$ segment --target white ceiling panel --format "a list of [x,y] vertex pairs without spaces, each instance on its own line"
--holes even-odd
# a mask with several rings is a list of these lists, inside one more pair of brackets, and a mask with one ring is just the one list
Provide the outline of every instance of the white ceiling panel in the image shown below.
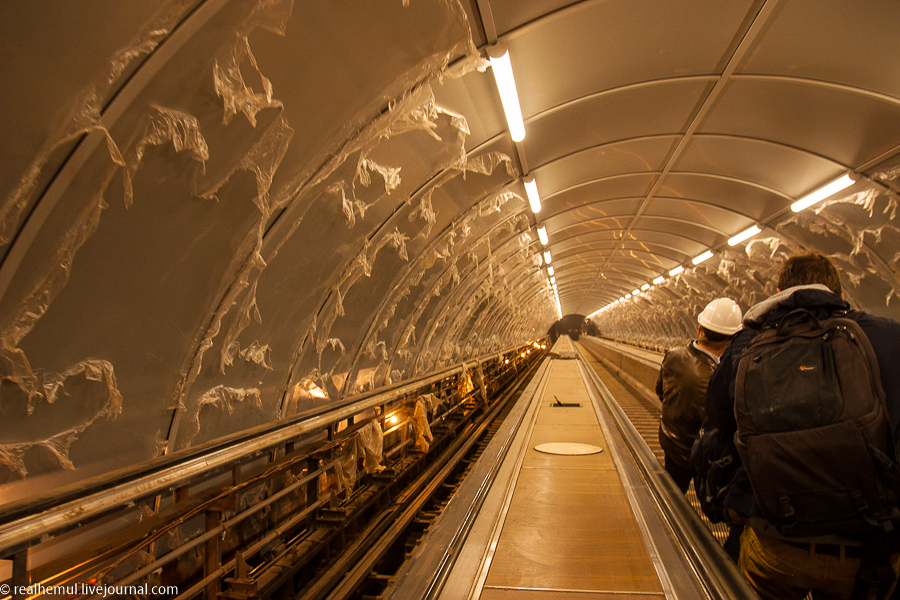
[[[528,117],[594,94],[599,90],[612,90],[637,83],[715,73],[722,67],[738,34],[743,32],[747,12],[754,2],[700,3],[682,0],[661,4],[652,0],[614,0],[582,2],[549,14],[508,32],[497,31],[510,48],[524,114]],[[519,11],[516,2],[502,2],[494,12],[503,18],[504,10]],[[674,20],[679,22],[678,28],[668,25]]]
[[761,139],[799,148],[851,168],[856,168],[894,149],[900,132],[900,100],[852,88],[842,87],[801,79],[758,76],[734,76],[711,113],[699,129],[699,133],[724,134]]
[[759,74],[780,75],[835,83],[896,97],[900,97],[900,63],[897,59],[897,48],[900,43],[900,31],[889,26],[900,22],[900,4],[891,0],[879,0],[860,2],[848,2],[841,0],[792,0],[778,3],[777,14],[764,35],[737,69],[738,74]]
[[594,180],[629,173],[656,173],[661,171],[678,140],[678,136],[657,136],[606,144],[596,147],[590,147],[578,152],[557,159],[551,168],[540,168],[541,191],[548,197],[560,191]]
[[843,174],[844,170],[841,166],[815,154],[796,148],[759,139],[711,135],[694,135],[673,169],[678,172],[704,173],[732,178],[778,191],[796,198]]
[[[704,77],[675,79],[631,86],[584,97],[527,119],[528,136],[528,160],[536,168],[559,158],[573,154],[583,149],[609,143],[657,135],[684,132],[697,105],[712,85],[712,80]],[[664,111],[657,110],[659,106],[666,106]]]

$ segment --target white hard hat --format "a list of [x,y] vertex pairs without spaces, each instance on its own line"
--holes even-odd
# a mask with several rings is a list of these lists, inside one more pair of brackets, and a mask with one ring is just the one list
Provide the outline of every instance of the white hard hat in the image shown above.
[[742,329],[742,312],[736,302],[729,298],[717,298],[709,303],[699,315],[697,320],[700,325],[709,330],[726,335],[733,335]]

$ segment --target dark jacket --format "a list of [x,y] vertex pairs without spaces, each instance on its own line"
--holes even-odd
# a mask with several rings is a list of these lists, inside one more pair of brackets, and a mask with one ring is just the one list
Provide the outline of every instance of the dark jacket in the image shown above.
[[[737,429],[734,413],[735,383],[739,361],[744,350],[763,327],[775,326],[783,317],[796,308],[805,308],[822,320],[839,311],[848,310],[850,305],[821,285],[791,287],[752,307],[744,316],[744,328],[732,341],[720,358],[720,362],[709,382],[706,400],[706,411],[709,424],[732,436]],[[886,407],[894,437],[897,438],[900,421],[900,322],[863,313],[856,321],[869,339],[878,359],[881,379],[886,399]],[[746,516],[760,516],[749,481],[743,468],[739,468],[729,488],[724,506]]]
[[715,358],[696,346],[695,341],[687,344],[671,348],[666,354],[663,360],[656,386],[656,393],[662,403],[662,413],[659,430],[659,438],[660,444],[666,455],[678,465],[687,469],[691,469],[691,449],[705,416],[705,403],[707,384],[716,364]]

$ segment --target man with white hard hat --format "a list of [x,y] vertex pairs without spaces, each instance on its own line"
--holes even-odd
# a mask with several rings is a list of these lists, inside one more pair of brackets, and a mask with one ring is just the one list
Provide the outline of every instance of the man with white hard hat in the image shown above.
[[662,404],[662,412],[659,430],[659,440],[665,455],[665,468],[684,494],[687,490],[692,479],[691,448],[705,417],[705,403],[707,386],[710,376],[719,362],[719,358],[731,339],[742,327],[742,313],[737,304],[730,298],[717,298],[709,303],[697,317],[698,325],[697,340],[669,349],[664,357],[656,386],[656,392]]

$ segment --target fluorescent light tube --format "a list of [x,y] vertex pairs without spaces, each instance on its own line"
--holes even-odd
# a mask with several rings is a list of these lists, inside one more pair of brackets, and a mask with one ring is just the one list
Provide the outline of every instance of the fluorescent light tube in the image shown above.
[[555,284],[556,282],[556,278],[552,276],[551,275],[550,280],[551,284]]
[[643,291],[649,290],[648,289],[652,286],[648,283],[642,285],[640,289]]
[[545,250],[547,251],[544,251],[543,256],[545,261],[548,266],[551,262],[551,258],[552,260],[551,254],[549,250]]
[[536,185],[536,183],[533,177],[530,177],[524,181],[526,192],[532,212],[536,214],[540,212],[542,207],[541,202]]
[[631,298],[631,294],[629,293],[630,294],[626,294],[624,297],[626,300]]
[[637,296],[639,293],[639,289],[636,289],[632,291],[632,296]]
[[554,274],[554,268],[551,266],[549,266],[547,270],[548,274],[548,275],[553,276]]
[[[491,67],[494,75],[511,136],[514,142],[522,142],[525,136],[525,129],[508,50],[498,45],[489,50]],[[502,55],[497,57],[492,55],[502,51]]]
[[542,245],[546,246],[549,240],[545,225],[538,228],[537,232]]
[[665,280],[665,277],[661,275],[661,276],[658,277],[654,279],[652,283],[655,285],[659,285],[661,283]]
[[692,259],[692,264],[696,265],[701,263],[707,260],[713,256],[713,254],[711,251],[707,251]]
[[669,275],[674,277],[675,276],[681,273],[685,270],[683,266],[679,266],[669,271]]
[[761,229],[755,225],[736,235],[728,240],[728,246],[734,246],[752,237],[761,232]]
[[792,212],[799,212],[823,200],[852,185],[854,181],[848,173],[840,178],[807,195],[791,205]]

